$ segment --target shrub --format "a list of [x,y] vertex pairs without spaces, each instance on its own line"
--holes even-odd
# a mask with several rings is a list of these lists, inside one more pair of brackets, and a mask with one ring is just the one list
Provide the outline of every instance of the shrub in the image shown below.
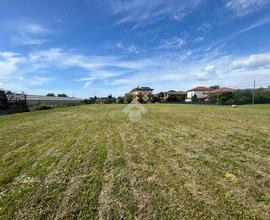
[[195,96],[192,96],[192,103],[196,103],[200,100],[198,100],[197,95],[193,95]]
[[41,105],[38,105],[32,108],[34,109],[31,110],[36,111],[43,110],[47,110],[52,109],[52,107],[48,105],[44,104],[39,104]]

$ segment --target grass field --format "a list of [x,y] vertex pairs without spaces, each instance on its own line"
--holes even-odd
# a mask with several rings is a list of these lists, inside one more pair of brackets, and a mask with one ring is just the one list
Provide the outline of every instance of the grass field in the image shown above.
[[237,108],[214,106],[182,105],[145,105],[148,111],[138,123],[130,122],[128,116],[122,112],[124,105],[89,105],[12,115],[0,117],[0,219],[151,219],[270,219],[270,105],[241,106]]

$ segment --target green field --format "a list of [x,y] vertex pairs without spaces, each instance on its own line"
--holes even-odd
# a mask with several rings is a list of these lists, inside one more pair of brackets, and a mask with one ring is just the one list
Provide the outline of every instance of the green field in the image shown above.
[[201,219],[270,219],[270,105],[240,106],[236,108],[216,106],[190,105],[145,105],[148,111],[138,123],[130,122],[128,116],[122,112],[125,105],[87,105],[74,107],[55,109],[0,117],[0,219]]

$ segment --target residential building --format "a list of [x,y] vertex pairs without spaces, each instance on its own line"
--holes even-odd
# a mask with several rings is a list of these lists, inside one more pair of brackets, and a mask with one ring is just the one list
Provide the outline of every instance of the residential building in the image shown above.
[[132,103],[147,103],[151,102],[152,97],[153,93],[153,89],[152,89],[149,87],[136,87],[138,88],[134,88],[130,93],[133,95],[133,99]]
[[196,96],[198,100],[202,100],[206,101],[208,100],[208,96],[209,92],[213,91],[214,89],[206,87],[200,86],[187,91],[187,95],[186,102],[192,102],[192,98]]
[[216,95],[227,93],[231,93],[237,90],[231,88],[225,87],[221,87],[223,88],[219,88],[214,90],[209,93],[212,94],[218,94]]
[[167,92],[164,92],[164,101],[179,101],[183,100],[183,102],[186,98],[187,93],[183,91],[177,91],[171,90]]
[[219,88],[212,91],[208,94],[209,96],[208,98],[210,102],[218,104],[233,104],[233,93],[237,90],[233,89],[224,87],[223,88]]

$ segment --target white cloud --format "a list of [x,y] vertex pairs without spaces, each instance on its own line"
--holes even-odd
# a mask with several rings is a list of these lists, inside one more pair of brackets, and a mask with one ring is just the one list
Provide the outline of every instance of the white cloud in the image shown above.
[[[221,56],[217,57],[208,55],[204,57],[196,56],[197,51],[186,51],[162,53],[162,57],[157,54],[146,58],[143,56],[128,60],[121,56],[95,56],[82,54],[64,50],[59,48],[55,48],[48,50],[38,51],[23,55],[8,52],[0,53],[0,62],[13,63],[14,67],[4,72],[10,77],[0,77],[1,85],[6,85],[22,90],[40,87],[49,83],[61,76],[40,73],[52,70],[62,69],[66,70],[66,74],[70,74],[70,79],[80,84],[87,96],[94,95],[108,95],[111,91],[115,95],[121,95],[128,91],[133,87],[139,85],[145,85],[152,86],[157,91],[169,89],[173,88],[179,90],[184,90],[197,85],[225,84],[232,87],[236,86],[247,85],[251,78],[264,82],[269,81],[270,57],[270,52],[241,57],[235,56]],[[79,75],[72,72],[75,67],[81,69]],[[82,95],[82,92],[77,93]]]
[[196,38],[195,37],[194,42],[201,42],[205,41],[205,38],[201,36],[200,36]]
[[266,23],[270,23],[270,16],[266,17],[264,17],[260,19],[254,23],[247,27],[233,34],[235,35],[233,36],[238,35],[244,33],[251,30],[262,26],[268,24]]
[[54,80],[54,78],[50,77],[35,76],[30,79],[32,80],[27,83],[29,85],[39,86],[37,85],[43,85]]
[[22,33],[20,33],[20,34],[12,36],[11,37],[12,42],[17,45],[42,45],[47,43],[51,41],[48,39],[34,38],[29,36]]
[[210,73],[208,72],[213,73],[214,72],[216,67],[213,65],[209,65],[204,68],[203,69],[204,72],[207,72]]
[[0,89],[4,89],[6,86],[6,84],[1,82],[0,82]]
[[50,36],[55,33],[52,29],[42,26],[41,24],[28,22],[24,21],[15,22],[13,26],[15,33],[11,35],[11,40],[14,44],[19,45],[42,45],[47,43],[51,41],[47,38]]
[[162,42],[160,46],[159,45],[159,49],[179,49],[183,47],[186,43],[186,40],[182,37],[174,37],[169,39],[168,39]]
[[233,11],[237,16],[244,16],[253,12],[259,11],[260,10],[266,5],[269,3],[270,3],[270,0],[227,0],[226,7]]
[[85,89],[90,88],[88,87],[94,83],[92,81],[88,81],[84,84],[83,88]]
[[17,53],[7,52],[0,52],[0,77],[7,77],[13,74],[17,73],[19,65],[25,61],[25,59],[18,54]]
[[205,22],[203,23],[199,26],[197,27],[197,31],[204,32],[205,32],[209,31],[212,27],[213,26],[209,23]]
[[52,30],[41,25],[36,23],[31,23],[26,25],[21,29],[25,32],[27,32],[33,34],[51,34],[53,31]]
[[119,43],[116,44],[116,47],[125,51],[129,53],[134,53],[139,54],[140,52],[140,51],[136,46],[132,44],[133,45],[126,46],[119,42]]
[[[270,69],[270,53],[260,53],[262,54],[257,54],[251,55],[247,57],[239,59],[236,59],[234,62],[233,60],[232,66],[237,69],[245,69],[249,70],[260,69]],[[269,75],[270,77],[270,73],[269,71]]]
[[145,0],[108,0],[109,3],[112,9],[114,14],[120,15],[123,17],[115,25],[130,24],[134,24],[135,29],[137,27],[149,25],[165,19],[180,20],[197,9],[197,8],[203,0],[191,0],[187,1],[183,0],[157,0],[153,1]]

